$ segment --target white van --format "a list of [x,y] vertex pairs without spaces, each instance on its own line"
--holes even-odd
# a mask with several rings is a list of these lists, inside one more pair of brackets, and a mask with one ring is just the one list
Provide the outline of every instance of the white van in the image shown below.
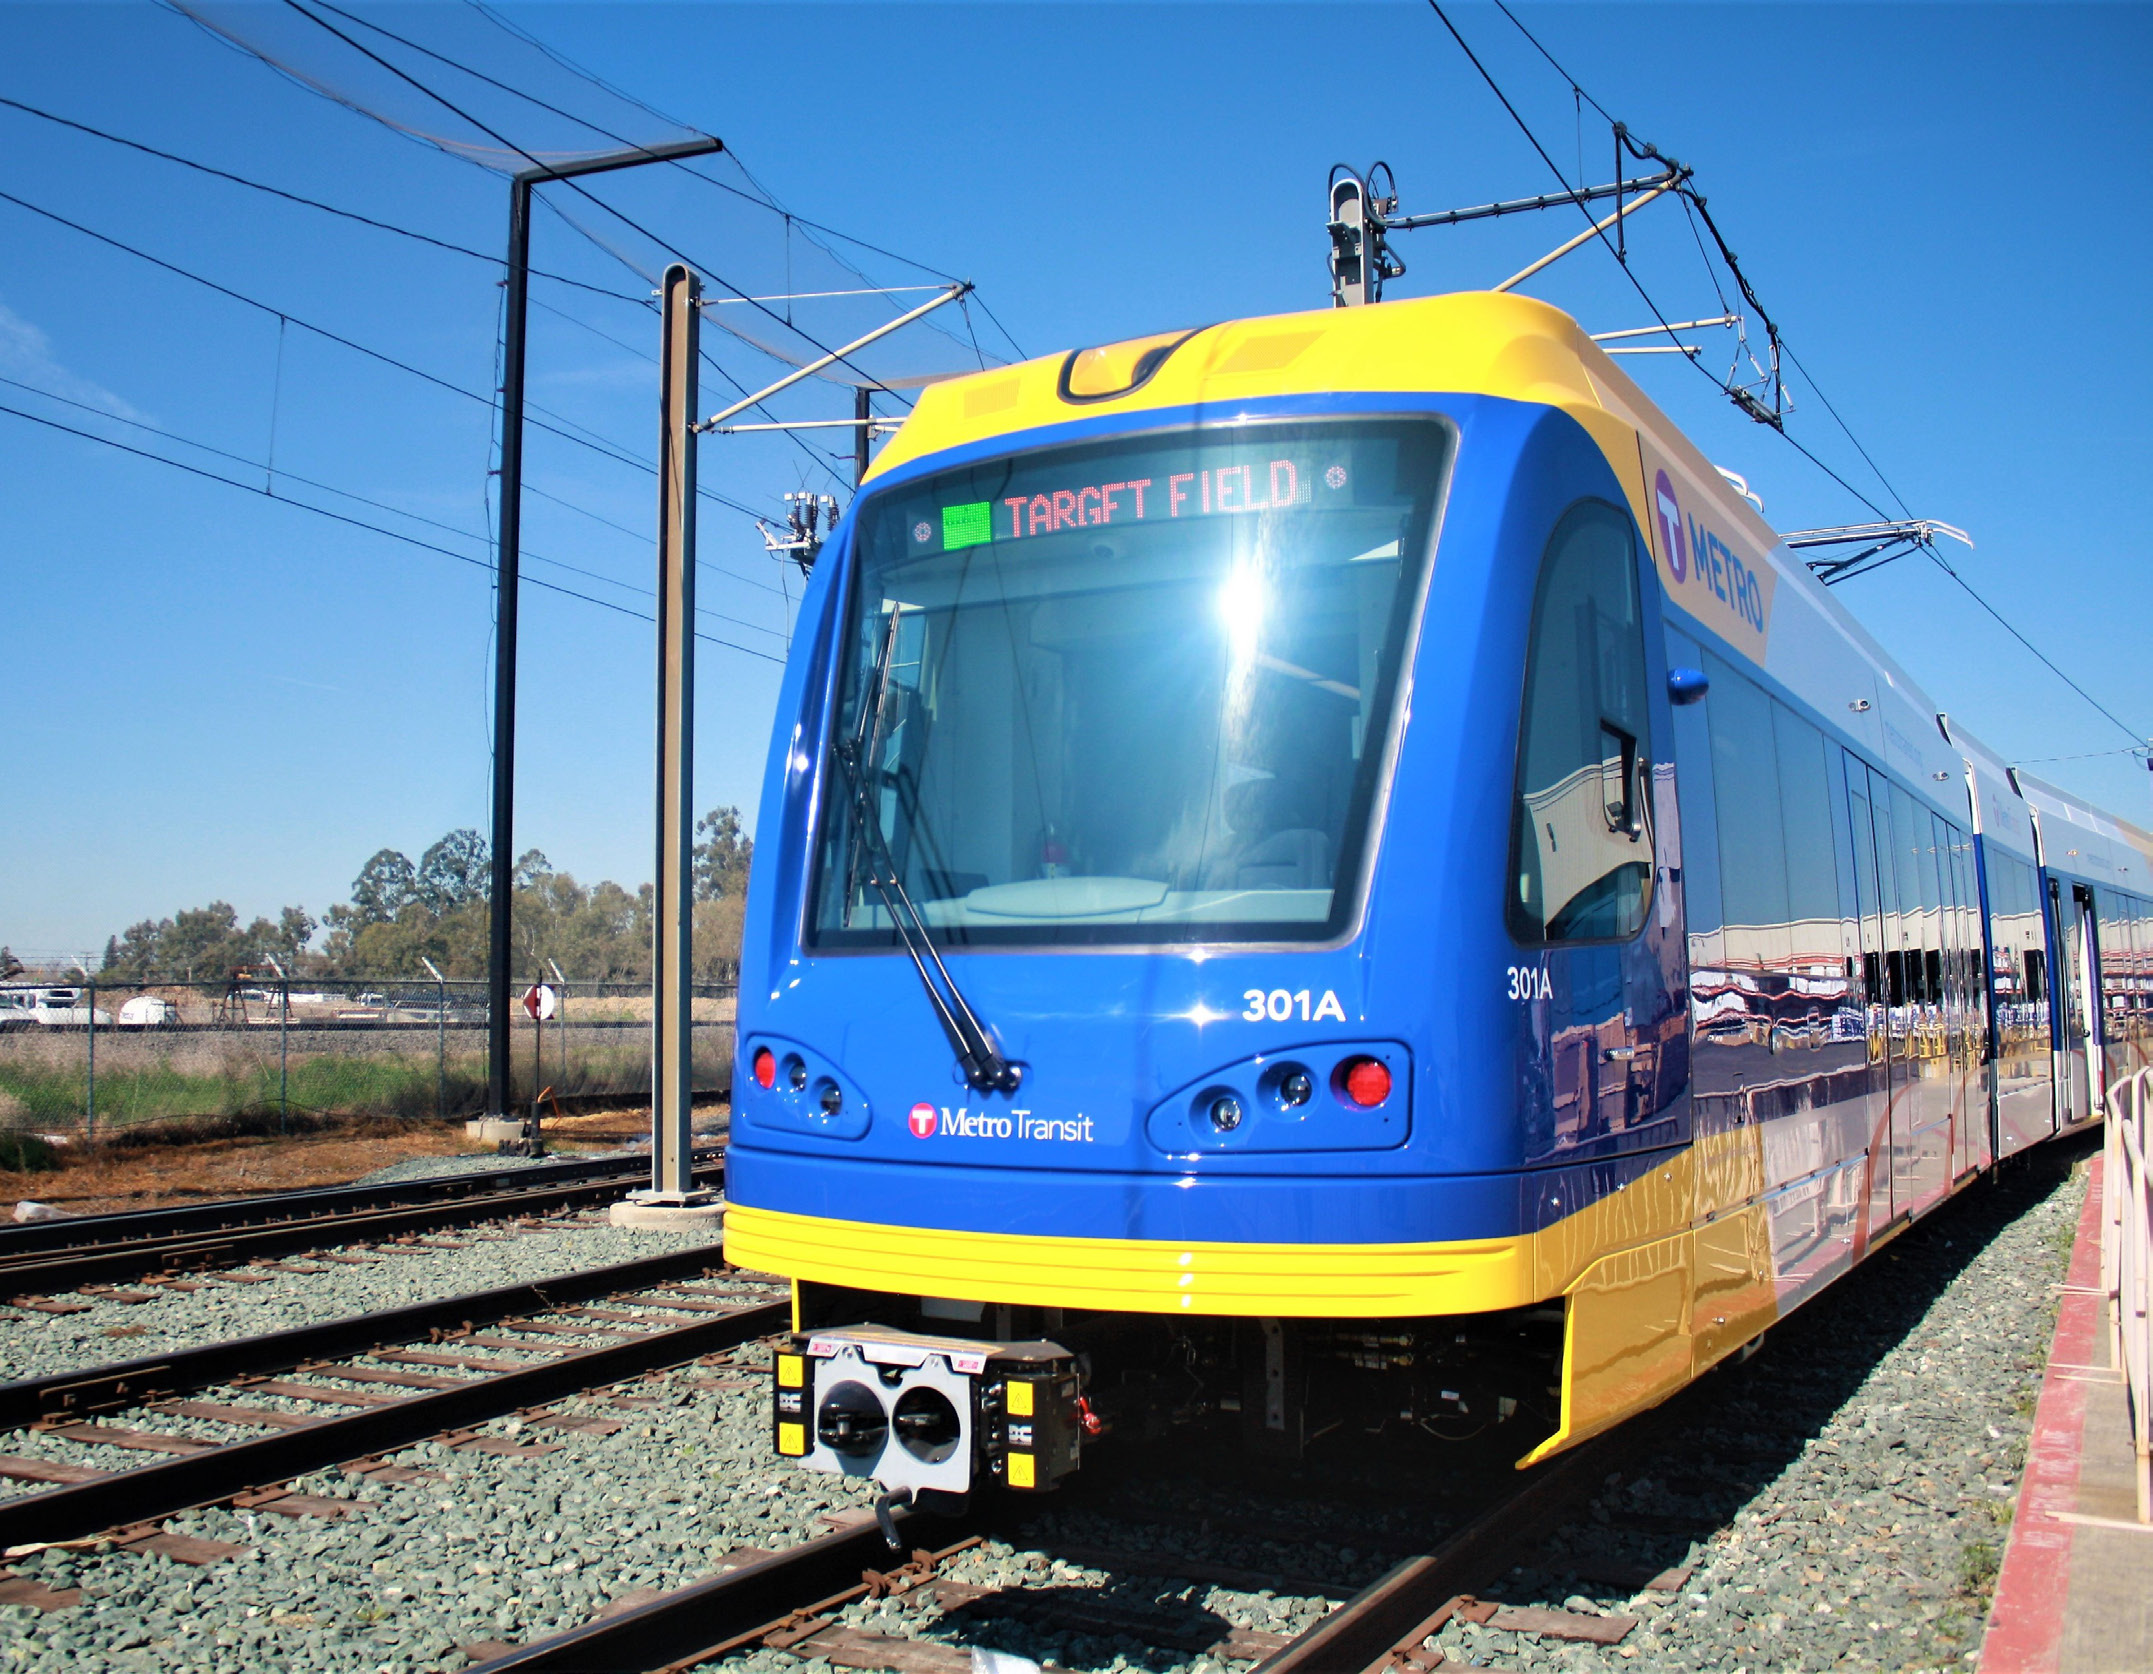
[[0,990],[0,1028],[36,1025],[50,1027],[110,1027],[114,1021],[112,1014],[100,1009],[93,1011],[83,990],[65,986],[61,988],[15,988]]

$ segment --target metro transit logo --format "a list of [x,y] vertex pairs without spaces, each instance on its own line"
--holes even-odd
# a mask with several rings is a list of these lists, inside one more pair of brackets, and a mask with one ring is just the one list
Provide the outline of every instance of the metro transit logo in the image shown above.
[[908,1127],[914,1137],[924,1139],[934,1136],[939,1126],[939,1116],[936,1106],[923,1102],[914,1105],[908,1113]]
[[1655,491],[1656,511],[1661,537],[1661,544],[1674,579],[1679,583],[1686,579],[1688,558],[1683,516],[1668,473],[1662,470],[1656,473]]

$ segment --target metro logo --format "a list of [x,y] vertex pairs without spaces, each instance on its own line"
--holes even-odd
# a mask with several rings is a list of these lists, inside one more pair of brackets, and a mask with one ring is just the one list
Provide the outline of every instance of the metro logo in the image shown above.
[[1043,1118],[1026,1109],[1012,1109],[1006,1114],[963,1107],[937,1107],[921,1101],[908,1112],[908,1129],[915,1138],[927,1139],[939,1136],[947,1140],[1008,1140],[1089,1144],[1097,1141],[1094,1119],[1081,1113],[1069,1118]]
[[1773,597],[1778,577],[1770,556],[1778,537],[1716,481],[1704,483],[1690,465],[1659,452],[1649,437],[1639,435],[1641,497],[1637,505],[1668,602],[1694,616],[1739,655],[1761,663],[1768,643]]
[[1686,579],[1687,555],[1682,513],[1672,485],[1666,472],[1661,470],[1656,476],[1655,499],[1662,549],[1666,555],[1668,567],[1678,583]]

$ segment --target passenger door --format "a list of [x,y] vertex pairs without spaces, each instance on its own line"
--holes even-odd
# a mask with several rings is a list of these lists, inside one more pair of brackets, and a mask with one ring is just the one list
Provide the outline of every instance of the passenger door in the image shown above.
[[1890,940],[1896,923],[1895,892],[1892,888],[1889,787],[1858,758],[1848,753],[1846,765],[1861,945],[1861,986],[1864,994],[1871,1082],[1869,1231],[1881,1231],[1899,1211],[1896,1186],[1899,1175],[1893,1123],[1896,1089],[1903,1066],[1895,1049],[1893,1024],[1899,1002],[1893,991],[1903,986],[1903,962]]
[[1655,736],[1667,736],[1664,662],[1643,628],[1659,616],[1656,584],[1626,511],[1589,499],[1566,511],[1546,547],[1534,600],[1513,811],[1512,863],[1506,915],[1512,938],[1544,960],[1545,1033],[1529,1044],[1526,1154],[1536,1162],[1678,1140],[1687,1062],[1678,1002],[1683,928],[1679,897],[1660,887],[1662,873],[1679,867],[1679,832],[1660,829],[1660,815],[1672,807],[1665,773],[1655,766]]
[[2088,1121],[2097,1106],[2092,1018],[2094,964],[2091,956],[2090,889],[2052,876],[2047,879],[2052,944],[2056,959],[2057,1005],[2055,1032],[2059,1062],[2057,1080],[2059,1127]]

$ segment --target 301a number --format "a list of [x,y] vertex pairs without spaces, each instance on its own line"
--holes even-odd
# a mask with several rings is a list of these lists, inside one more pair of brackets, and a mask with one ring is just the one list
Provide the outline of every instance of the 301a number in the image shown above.
[[1345,1020],[1343,1009],[1334,991],[1324,990],[1318,999],[1311,990],[1290,991],[1282,988],[1267,991],[1253,988],[1244,992],[1243,1020],[1283,1022],[1297,1018],[1302,1021]]
[[1524,1003],[1552,998],[1552,986],[1548,972],[1543,968],[1531,966],[1511,966],[1506,968],[1508,985],[1507,998],[1515,1002]]

